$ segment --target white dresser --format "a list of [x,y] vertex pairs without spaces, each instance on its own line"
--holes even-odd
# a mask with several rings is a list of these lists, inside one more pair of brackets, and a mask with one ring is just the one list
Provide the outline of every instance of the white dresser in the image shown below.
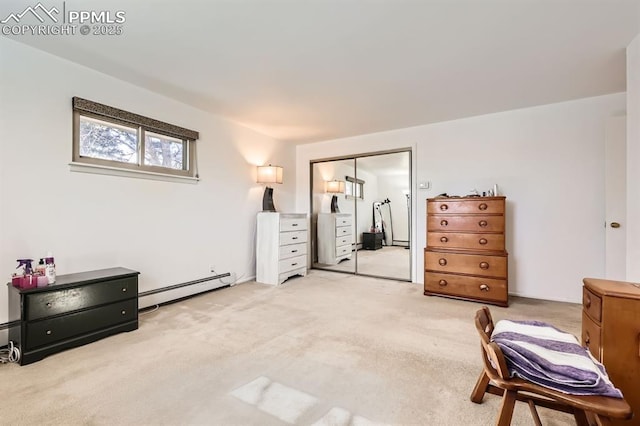
[[307,259],[308,223],[306,214],[292,214],[273,212],[260,212],[257,216],[256,263],[256,281],[265,284],[279,285],[289,278],[295,275],[305,276],[307,272]]
[[352,229],[352,215],[348,213],[318,213],[317,235],[318,255],[318,262],[322,264],[336,264],[344,259],[350,258],[352,253],[353,232]]

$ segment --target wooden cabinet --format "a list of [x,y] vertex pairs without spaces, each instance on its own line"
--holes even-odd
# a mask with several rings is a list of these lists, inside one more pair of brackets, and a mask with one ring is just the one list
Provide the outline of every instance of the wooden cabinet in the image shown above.
[[274,285],[279,285],[292,276],[298,275],[305,276],[307,272],[307,257],[308,223],[306,214],[269,212],[259,212],[257,218],[256,257],[256,282]]
[[353,226],[352,215],[347,213],[318,213],[317,233],[318,255],[318,262],[322,264],[332,265],[336,264],[345,259],[351,258],[352,252],[353,233],[352,228]]
[[612,422],[616,425],[640,425],[640,284],[597,279],[585,278],[583,282],[582,343],[587,346],[594,357],[603,363],[611,380],[621,391],[634,412],[634,418],[630,421]]
[[45,287],[26,289],[19,289],[9,285],[9,314],[12,319],[18,321],[18,325],[10,328],[9,337],[19,348],[21,352],[20,364],[25,365],[39,360],[48,355],[88,343],[119,332],[134,330],[138,328],[138,272],[123,268],[112,268],[101,270],[57,276],[56,283]]
[[508,257],[505,247],[505,197],[465,197],[463,198],[436,198],[427,200],[427,244],[424,255],[425,274],[424,279],[424,295],[439,295],[470,300],[476,300],[503,306],[508,306]]

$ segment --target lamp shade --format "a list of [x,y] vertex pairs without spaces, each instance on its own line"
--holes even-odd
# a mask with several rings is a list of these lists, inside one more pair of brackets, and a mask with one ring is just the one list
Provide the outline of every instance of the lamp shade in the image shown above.
[[283,184],[283,167],[278,166],[267,165],[269,166],[257,166],[257,183],[274,183]]
[[345,191],[345,181],[333,180],[331,181],[325,181],[325,192],[330,193],[344,193]]

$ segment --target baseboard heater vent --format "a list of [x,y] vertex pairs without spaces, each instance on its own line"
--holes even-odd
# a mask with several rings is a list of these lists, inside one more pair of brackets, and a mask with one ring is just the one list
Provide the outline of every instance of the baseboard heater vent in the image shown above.
[[208,277],[190,281],[182,283],[164,287],[143,292],[138,293],[138,298],[143,297],[164,292],[181,288],[210,281],[213,281],[221,278],[228,277],[232,274],[229,273],[220,274]]

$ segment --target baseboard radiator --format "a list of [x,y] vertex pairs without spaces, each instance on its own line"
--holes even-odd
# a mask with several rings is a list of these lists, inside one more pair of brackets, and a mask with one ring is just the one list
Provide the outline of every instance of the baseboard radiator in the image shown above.
[[[140,298],[160,293],[185,287],[216,280],[231,276],[230,272],[216,275],[169,286],[138,293],[138,298]],[[12,327],[20,325],[20,320],[0,324],[0,331],[8,329]],[[212,290],[204,290],[206,291],[195,293],[195,294],[168,301],[161,304],[164,305],[177,302],[178,301],[183,300],[189,297],[208,292]],[[230,285],[225,285],[213,290],[229,286]],[[143,310],[147,308],[142,308],[139,310]]]

